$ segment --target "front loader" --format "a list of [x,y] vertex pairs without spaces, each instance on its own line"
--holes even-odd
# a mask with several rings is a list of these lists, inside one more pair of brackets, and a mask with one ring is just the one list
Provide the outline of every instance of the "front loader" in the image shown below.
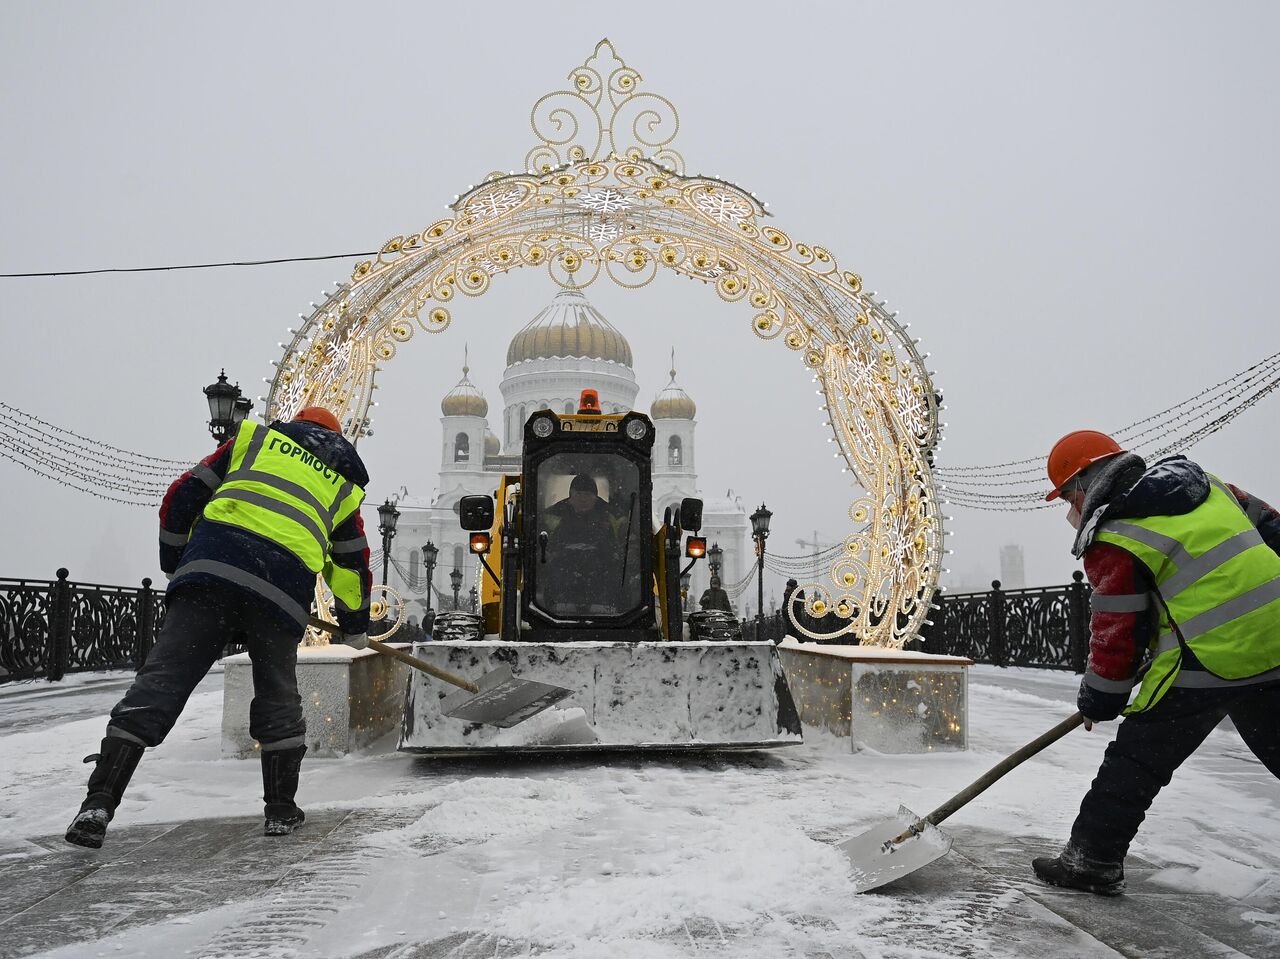
[[464,722],[443,715],[444,691],[418,674],[410,679],[400,749],[429,754],[512,751],[760,749],[801,742],[800,721],[773,643],[685,642],[679,576],[705,555],[700,500],[687,498],[655,528],[652,510],[653,423],[643,413],[602,414],[594,391],[587,390],[576,415],[538,410],[525,423],[521,473],[503,475],[495,497],[465,496],[459,505],[460,522],[485,570],[480,625],[472,638],[417,644],[414,653],[444,668],[470,675],[508,666],[514,675],[574,690],[560,705],[508,730]]

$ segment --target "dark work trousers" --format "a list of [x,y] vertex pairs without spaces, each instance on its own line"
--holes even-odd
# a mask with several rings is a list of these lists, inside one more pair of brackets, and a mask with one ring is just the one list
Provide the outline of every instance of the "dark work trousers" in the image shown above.
[[162,629],[129,691],[111,712],[108,732],[154,747],[163,741],[176,722],[189,697],[229,643],[246,645],[251,659],[255,694],[250,707],[250,735],[265,746],[276,743],[276,749],[304,744],[305,727],[296,677],[297,646],[302,637],[303,627],[282,622],[279,613],[265,601],[229,584],[194,583],[182,586],[167,598],[167,611]]
[[1082,804],[1070,835],[1088,857],[1103,862],[1121,862],[1159,790],[1169,783],[1175,771],[1200,745],[1224,717],[1230,717],[1246,745],[1271,773],[1280,778],[1280,682],[1271,681],[1259,684],[1205,689],[1171,688],[1153,709],[1124,718],[1113,742],[1108,745],[1100,768]]

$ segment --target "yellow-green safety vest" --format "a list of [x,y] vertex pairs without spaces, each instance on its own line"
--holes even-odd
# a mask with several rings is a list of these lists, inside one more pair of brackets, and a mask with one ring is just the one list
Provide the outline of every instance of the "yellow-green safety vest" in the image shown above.
[[[1102,521],[1096,539],[1118,546],[1135,556],[1148,570],[1159,594],[1154,599],[1160,611],[1160,631],[1153,643],[1154,659],[1133,702],[1124,710],[1126,715],[1150,710],[1171,687],[1216,687],[1265,678],[1280,666],[1280,558],[1264,541],[1234,495],[1215,477],[1210,477],[1210,494],[1202,504],[1186,514]],[[1206,671],[1181,670],[1183,651],[1169,618],[1177,625],[1186,644]],[[1144,598],[1095,596],[1094,610],[1138,611],[1137,605],[1120,609],[1126,600]]]
[[366,492],[284,434],[247,420],[241,424],[232,449],[230,465],[225,479],[219,484],[203,513],[206,520],[237,526],[254,533],[292,552],[312,573],[323,574],[340,603],[347,609],[359,609],[362,603],[362,591],[359,573],[331,563],[330,554],[332,533],[361,506]]

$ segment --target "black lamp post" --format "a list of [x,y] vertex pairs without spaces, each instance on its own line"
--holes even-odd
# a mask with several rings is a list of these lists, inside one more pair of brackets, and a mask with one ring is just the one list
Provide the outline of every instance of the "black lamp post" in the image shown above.
[[470,589],[469,593],[470,599],[470,609],[472,613],[478,612],[478,589],[474,584]]
[[463,574],[460,568],[456,567],[450,572],[450,579],[454,598],[453,601],[453,609],[459,609],[459,595],[463,578]]
[[438,549],[432,541],[428,540],[422,549],[422,555],[428,581],[427,600],[427,610],[431,612],[434,589],[433,584],[433,577],[438,555]]
[[252,409],[254,403],[247,397],[241,396],[236,399],[233,407],[232,418],[234,426],[237,427],[245,420]]
[[719,576],[722,565],[723,550],[719,547],[718,542],[713,544],[708,551],[708,565],[710,576]]
[[379,519],[379,531],[382,537],[383,559],[383,566],[382,585],[387,585],[388,571],[390,555],[391,542],[395,535],[396,527],[400,513],[388,498],[378,509]]
[[763,600],[763,572],[765,560],[765,542],[769,533],[769,528],[772,512],[763,504],[751,515],[750,519],[752,526],[752,537],[756,544],[756,549],[758,560],[758,591],[757,618],[762,620],[764,607]]
[[210,416],[208,427],[211,434],[219,446],[226,442],[252,409],[252,401],[242,396],[239,386],[228,383],[224,368],[220,373],[217,381],[202,389],[207,400]]

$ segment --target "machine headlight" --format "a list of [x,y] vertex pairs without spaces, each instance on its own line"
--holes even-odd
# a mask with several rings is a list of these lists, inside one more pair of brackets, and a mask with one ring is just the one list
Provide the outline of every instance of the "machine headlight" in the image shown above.
[[552,435],[554,431],[554,424],[551,418],[546,416],[542,416],[534,420],[531,428],[534,435],[541,439],[545,439]]
[[642,440],[648,432],[648,428],[644,421],[639,419],[633,419],[627,422],[625,430],[627,437],[634,441]]

